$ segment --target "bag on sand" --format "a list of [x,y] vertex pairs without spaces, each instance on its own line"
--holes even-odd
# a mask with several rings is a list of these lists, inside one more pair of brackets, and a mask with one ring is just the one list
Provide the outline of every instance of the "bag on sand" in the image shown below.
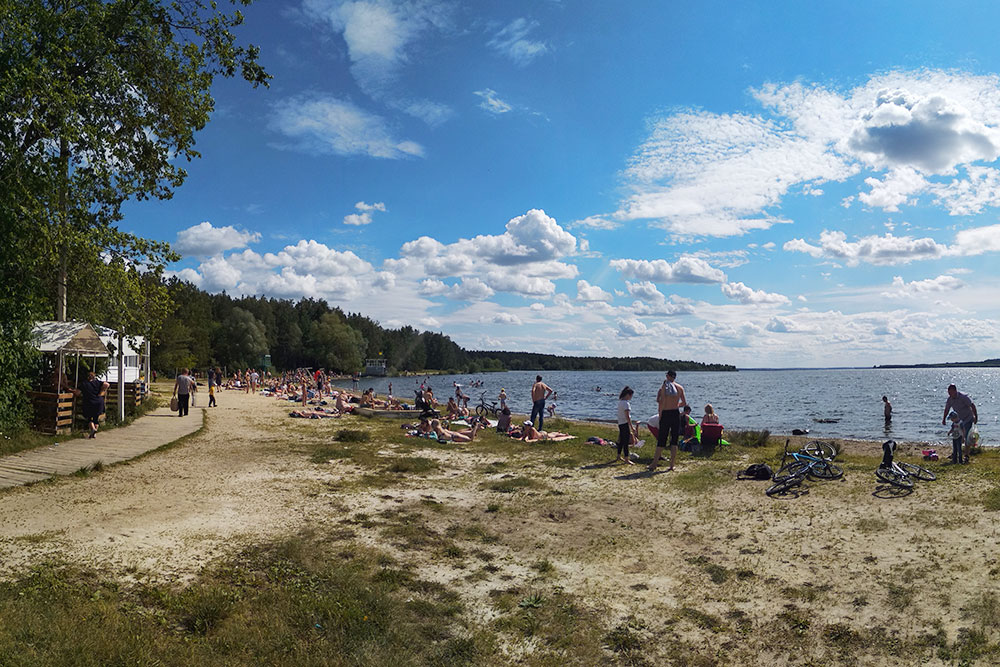
[[170,400],[170,411],[177,412],[179,408],[178,397],[174,396]]
[[745,470],[738,474],[738,479],[763,480],[770,480],[773,476],[773,472],[770,466],[765,463],[757,463],[751,465]]

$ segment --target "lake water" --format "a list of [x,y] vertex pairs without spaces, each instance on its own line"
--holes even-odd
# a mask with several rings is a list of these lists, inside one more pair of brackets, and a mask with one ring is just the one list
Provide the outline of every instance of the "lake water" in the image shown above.
[[[980,419],[979,428],[983,444],[992,446],[1000,435],[996,389],[1000,380],[1000,368],[958,368],[950,369],[843,369],[718,372],[681,372],[676,380],[683,385],[694,415],[700,418],[705,403],[711,403],[728,429],[768,429],[774,433],[790,433],[792,429],[809,429],[812,436],[878,440],[887,438],[942,443],[946,441],[947,428],[940,424],[949,384],[953,382],[976,403]],[[453,382],[463,383],[463,391],[471,397],[470,407],[478,403],[480,394],[485,391],[487,400],[495,401],[501,387],[506,389],[509,404],[514,413],[530,413],[530,387],[538,373],[557,392],[556,415],[576,419],[614,420],[618,395],[625,384],[636,390],[632,403],[634,417],[643,419],[656,413],[656,393],[665,376],[660,372],[534,371],[512,371],[501,373],[429,376],[428,383],[442,403],[454,392]],[[358,388],[372,387],[379,393],[385,393],[391,381],[394,395],[405,401],[413,401],[413,391],[425,379],[421,377],[362,378]],[[894,408],[891,430],[884,430],[882,395],[887,395]],[[481,388],[468,387],[473,379],[484,382]],[[817,419],[838,420],[834,423],[819,423]]]

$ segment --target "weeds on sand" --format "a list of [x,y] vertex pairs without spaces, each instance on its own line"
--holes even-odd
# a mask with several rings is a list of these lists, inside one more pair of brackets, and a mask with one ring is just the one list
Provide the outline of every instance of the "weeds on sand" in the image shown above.
[[531,478],[522,476],[508,476],[499,480],[484,483],[483,488],[501,493],[513,493],[519,490],[546,488],[545,485]]
[[764,447],[769,444],[770,430],[725,430],[724,438],[732,445],[754,448]]
[[306,535],[248,549],[205,570],[189,585],[182,588],[138,584],[124,589],[93,572],[56,563],[41,564],[19,579],[0,583],[0,665],[73,664],[91,666],[118,664],[227,665],[232,664],[327,665],[330,656],[339,656],[336,664],[453,665],[484,664],[497,650],[490,633],[463,630],[457,620],[463,608],[456,594],[448,588],[417,579],[407,570],[380,567],[375,553]]

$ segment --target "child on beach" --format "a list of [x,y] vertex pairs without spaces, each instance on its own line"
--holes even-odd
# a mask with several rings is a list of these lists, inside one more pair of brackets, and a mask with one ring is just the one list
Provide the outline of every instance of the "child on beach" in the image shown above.
[[714,408],[711,404],[707,404],[704,409],[705,413],[702,419],[702,424],[718,424],[719,420],[718,415],[714,412]]
[[967,462],[968,458],[963,458],[962,450],[966,435],[957,413],[951,412],[950,417],[952,423],[948,434],[952,439],[953,447],[951,457],[951,463],[956,464]]
[[631,407],[630,402],[635,392],[627,385],[620,394],[617,409],[617,421],[619,428],[619,436],[617,446],[617,456],[616,461],[622,461],[627,464],[633,464],[629,455],[629,446],[637,441],[636,428],[631,418]]

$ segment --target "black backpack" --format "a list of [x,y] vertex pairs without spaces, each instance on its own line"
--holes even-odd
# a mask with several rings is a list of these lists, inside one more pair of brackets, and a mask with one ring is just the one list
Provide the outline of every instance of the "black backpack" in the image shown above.
[[765,463],[756,463],[750,465],[747,469],[738,474],[738,479],[763,480],[770,480],[773,476],[773,472],[770,466]]

